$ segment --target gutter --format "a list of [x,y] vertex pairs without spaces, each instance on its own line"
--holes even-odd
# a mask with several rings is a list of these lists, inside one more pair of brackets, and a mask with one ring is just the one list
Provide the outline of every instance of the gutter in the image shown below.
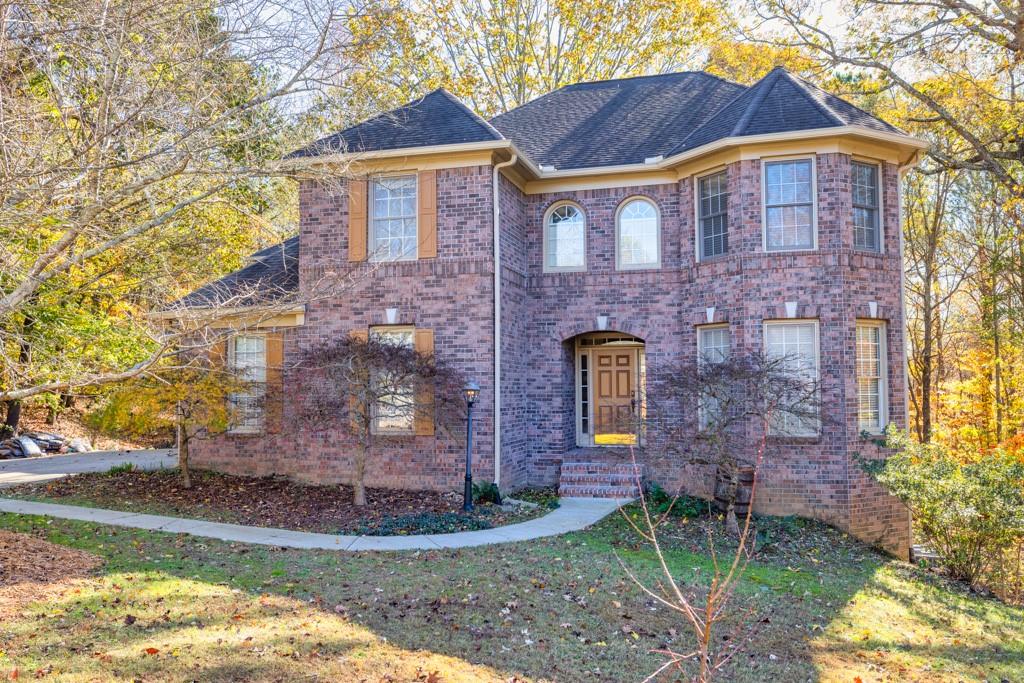
[[493,324],[494,352],[493,384],[494,400],[493,437],[494,483],[500,490],[501,462],[501,329],[501,263],[499,176],[500,169],[517,163],[518,155],[514,152],[509,160],[494,165],[492,170],[493,246],[494,272],[493,290],[494,294],[494,320]]

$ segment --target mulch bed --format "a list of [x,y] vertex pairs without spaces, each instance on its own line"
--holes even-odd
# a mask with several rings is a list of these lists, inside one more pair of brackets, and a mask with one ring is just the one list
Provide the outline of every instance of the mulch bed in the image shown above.
[[136,512],[143,512],[257,526],[327,533],[394,534],[439,533],[495,527],[531,518],[548,511],[528,509],[505,510],[500,506],[477,503],[474,513],[462,513],[462,493],[379,489],[367,489],[367,506],[355,507],[351,487],[339,485],[305,485],[280,477],[241,477],[205,471],[193,472],[193,487],[185,490],[176,470],[82,474],[43,484],[21,486],[5,490],[4,495]]
[[87,552],[58,545],[27,535],[0,530],[0,620],[12,614],[27,603],[56,597],[73,588],[75,579],[85,578],[102,562],[100,558]]

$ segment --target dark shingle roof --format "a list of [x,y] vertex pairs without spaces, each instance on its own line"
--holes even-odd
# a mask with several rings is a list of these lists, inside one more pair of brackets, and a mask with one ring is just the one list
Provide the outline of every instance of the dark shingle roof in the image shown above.
[[674,154],[696,148],[722,138],[845,126],[857,125],[884,132],[902,133],[898,129],[837,97],[793,75],[779,66],[722,108],[669,152]]
[[689,134],[719,109],[745,90],[742,86],[702,72],[675,73],[569,85],[492,119],[491,123],[537,164],[550,165],[560,169],[639,163],[650,157],[667,154]]
[[502,135],[488,123],[444,89],[437,89],[420,98],[389,112],[384,113],[319,140],[307,147],[292,153],[289,157],[307,157],[342,152],[358,152],[474,142],[502,139]]
[[231,308],[277,302],[288,295],[299,291],[298,268],[299,237],[295,236],[281,243],[264,249],[251,255],[246,266],[187,295],[174,304],[171,308],[202,308],[228,304]]

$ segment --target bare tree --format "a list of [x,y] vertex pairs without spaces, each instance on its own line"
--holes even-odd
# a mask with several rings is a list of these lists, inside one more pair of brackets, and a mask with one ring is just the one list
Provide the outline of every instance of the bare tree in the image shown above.
[[306,427],[316,430],[335,428],[345,430],[354,441],[352,482],[355,505],[366,505],[365,478],[367,462],[382,436],[408,437],[418,433],[433,433],[437,428],[452,438],[465,423],[466,405],[462,398],[463,377],[458,371],[428,351],[416,349],[412,339],[374,334],[370,336],[355,335],[310,349],[296,370],[298,383],[303,386],[305,395],[301,418]]

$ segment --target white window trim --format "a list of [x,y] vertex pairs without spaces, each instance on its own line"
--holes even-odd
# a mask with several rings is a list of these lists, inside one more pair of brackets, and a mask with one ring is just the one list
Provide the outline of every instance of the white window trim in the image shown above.
[[[729,322],[722,323],[706,324],[696,326],[697,348],[697,362],[701,363],[704,356],[703,339],[703,332],[715,329],[723,329],[728,330],[730,357],[732,353],[732,341],[731,328]],[[704,415],[705,411],[702,402],[698,398],[698,431],[703,433],[706,429]]]
[[[228,339],[227,344],[227,362],[232,374],[237,370],[236,365],[236,353],[235,342],[238,337],[262,337],[264,340],[264,369],[266,373],[268,367],[267,358],[267,334],[263,332],[249,332],[247,331],[231,335]],[[262,434],[265,428],[265,408],[261,408],[260,417],[260,424],[251,426],[243,425],[232,425],[225,432],[229,434]]]
[[[783,254],[787,253],[815,251],[819,249],[818,234],[818,199],[816,154],[795,155],[764,157],[760,158],[762,248],[763,252],[769,254]],[[769,249],[767,245],[767,200],[766,170],[768,165],[775,162],[797,161],[800,160],[811,160],[811,212],[812,246],[808,248]]]
[[[615,248],[616,270],[628,271],[661,269],[662,263],[662,224],[660,207],[656,201],[649,196],[639,194],[628,196],[619,203],[615,213]],[[621,227],[620,220],[621,213],[625,206],[636,200],[644,201],[652,206],[655,212],[656,228],[656,248],[657,256],[656,261],[652,263],[633,265],[625,265],[621,263],[620,232]]]
[[[394,172],[396,173],[381,174],[370,177],[367,184],[366,199],[367,237],[366,241],[368,261],[379,263],[403,262],[414,261],[418,259],[418,246],[420,242],[419,223],[419,174],[415,172]],[[410,255],[400,258],[382,258],[374,252],[374,224],[373,205],[375,204],[373,195],[374,183],[389,178],[412,178],[415,186],[414,210],[414,218],[416,230],[415,240],[417,247]]]
[[889,365],[886,321],[875,319],[857,319],[855,324],[854,337],[854,373],[855,391],[858,378],[856,369],[857,365],[857,358],[856,327],[873,327],[879,329],[879,363],[880,367],[879,384],[879,423],[874,430],[861,428],[859,416],[859,390],[856,391],[857,401],[857,408],[855,412],[855,417],[858,433],[862,431],[875,435],[883,434],[888,426],[889,422]]
[[851,155],[850,161],[851,221],[850,227],[852,231],[852,210],[853,206],[852,199],[852,165],[856,163],[876,167],[878,183],[877,193],[878,231],[878,250],[872,250],[856,247],[855,238],[851,241],[854,250],[859,252],[873,254],[885,254],[885,248],[884,178],[884,163],[875,159],[871,159],[854,155]]
[[[693,176],[694,233],[694,254],[695,262],[712,261],[719,259],[729,254],[730,250],[727,248],[725,253],[711,257],[707,259],[702,259],[701,254],[701,243],[702,245],[700,206],[700,181],[704,178],[724,172],[726,173],[727,187],[729,178],[728,165],[720,165],[702,172]],[[728,234],[729,213],[727,209],[726,218],[726,234]]]
[[[415,435],[416,425],[416,418],[414,413],[411,425],[407,428],[403,429],[382,429],[378,427],[378,417],[376,414],[376,406],[371,406],[370,432],[375,436],[401,436],[403,437]],[[368,338],[372,338],[375,331],[384,331],[390,333],[401,333],[406,332],[411,333],[413,348],[415,348],[416,339],[415,334],[415,327],[408,325],[373,325],[368,328]]]
[[[815,376],[812,380],[819,385],[818,391],[820,395],[821,371],[820,334],[820,320],[813,318],[797,318],[795,319],[766,319],[762,321],[762,347],[766,356],[769,355],[767,334],[769,326],[780,325],[805,325],[809,323],[813,325],[813,345],[815,361]],[[815,431],[799,434],[773,434],[769,432],[770,437],[783,439],[795,439],[820,438],[822,429],[822,423],[820,414],[821,408],[819,401],[818,416]]]
[[[558,200],[550,205],[544,213],[542,225],[542,272],[547,273],[574,272],[586,272],[588,264],[587,215],[582,206],[573,200]],[[549,266],[547,260],[549,237],[549,219],[552,213],[559,208],[567,205],[572,206],[578,210],[583,219],[583,248],[584,262],[582,266],[569,266],[563,267]]]

